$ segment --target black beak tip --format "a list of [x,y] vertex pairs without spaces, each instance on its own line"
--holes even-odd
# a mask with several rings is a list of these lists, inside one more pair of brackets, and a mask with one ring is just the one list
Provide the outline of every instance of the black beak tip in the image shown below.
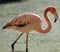
[[57,20],[56,18],[54,21],[54,24]]

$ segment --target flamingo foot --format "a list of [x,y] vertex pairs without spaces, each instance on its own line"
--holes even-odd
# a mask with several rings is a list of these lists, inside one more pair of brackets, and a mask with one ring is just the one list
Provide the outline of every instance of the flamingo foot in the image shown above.
[[12,51],[13,52],[14,52],[14,45],[13,44],[11,45]]
[[28,49],[26,47],[26,52],[28,52]]

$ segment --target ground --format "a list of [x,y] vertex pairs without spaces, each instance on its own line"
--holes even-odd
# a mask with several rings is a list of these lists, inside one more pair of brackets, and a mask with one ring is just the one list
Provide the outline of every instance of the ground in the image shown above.
[[[13,30],[2,30],[2,27],[9,21],[16,17],[17,15],[28,12],[36,13],[37,14],[43,19],[43,12],[46,7],[53,6],[56,8],[59,18],[60,16],[60,0],[43,0],[45,1],[41,0],[29,0],[25,2],[20,2],[5,4],[0,4],[0,52],[11,52],[11,45],[16,38],[18,37],[21,32],[20,32]],[[50,32],[46,34],[42,34],[35,31],[31,31],[29,34],[29,45],[28,43],[29,47],[29,52],[60,52],[60,18],[57,19],[59,20],[55,23],[53,22],[54,18],[53,19],[54,15],[53,17],[50,13],[48,15],[50,19],[52,26],[52,28]],[[25,52],[26,39],[25,35],[26,36],[24,32],[24,35],[20,38],[15,46],[15,52]],[[43,22],[42,26],[45,27],[46,25],[44,20],[42,20]]]

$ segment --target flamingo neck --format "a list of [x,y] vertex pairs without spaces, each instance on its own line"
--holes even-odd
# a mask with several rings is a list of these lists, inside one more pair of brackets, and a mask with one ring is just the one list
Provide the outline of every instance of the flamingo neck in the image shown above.
[[41,26],[40,28],[40,32],[44,34],[49,32],[51,29],[51,24],[49,18],[48,20],[47,14],[49,10],[48,7],[44,12],[44,18],[47,23],[48,27],[47,28],[43,30]]

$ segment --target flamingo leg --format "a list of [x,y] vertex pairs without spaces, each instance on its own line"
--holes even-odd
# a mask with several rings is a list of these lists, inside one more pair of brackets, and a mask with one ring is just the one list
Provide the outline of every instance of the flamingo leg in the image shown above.
[[12,52],[14,52],[14,46],[19,38],[21,37],[23,33],[22,32],[12,44],[11,43]]
[[26,36],[26,52],[28,52],[28,33]]

